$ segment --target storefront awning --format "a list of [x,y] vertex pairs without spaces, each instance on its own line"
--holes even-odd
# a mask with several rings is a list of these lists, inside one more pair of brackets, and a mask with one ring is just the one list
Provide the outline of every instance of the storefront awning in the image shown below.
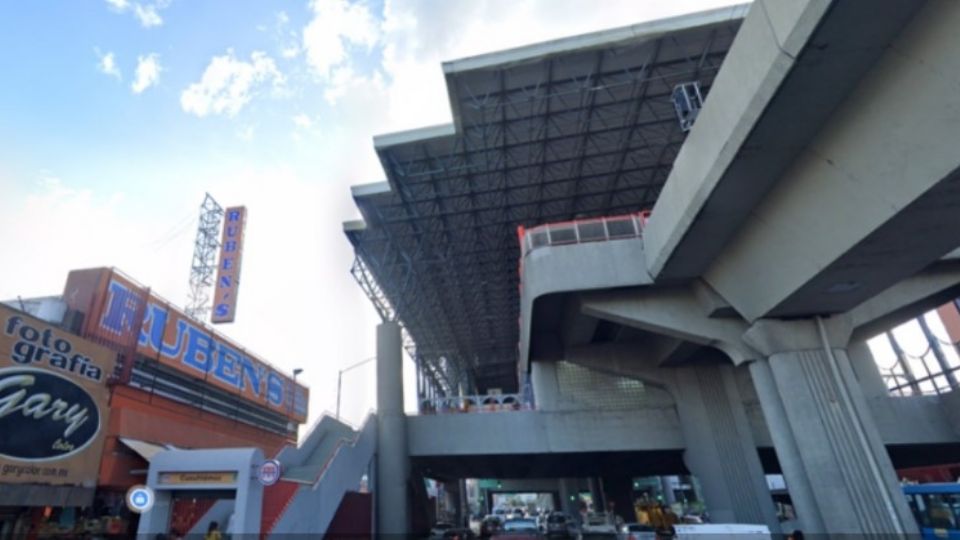
[[139,455],[149,463],[156,454],[169,449],[167,447],[131,438],[119,437],[119,440],[126,446]]

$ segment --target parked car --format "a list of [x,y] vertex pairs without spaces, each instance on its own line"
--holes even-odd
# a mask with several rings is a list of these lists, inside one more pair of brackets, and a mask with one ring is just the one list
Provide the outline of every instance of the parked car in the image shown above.
[[773,537],[767,525],[738,524],[678,524],[674,526],[676,540],[769,540]]
[[606,515],[602,513],[595,513],[588,516],[585,523],[581,525],[581,540],[619,540],[619,535],[616,526],[610,523]]
[[470,528],[452,528],[444,531],[442,536],[443,540],[476,540],[477,536]]
[[528,518],[518,518],[505,521],[501,530],[493,537],[493,540],[541,540],[541,536],[534,519]]
[[651,526],[637,523],[628,523],[621,526],[620,535],[621,540],[656,540],[657,536],[655,529]]
[[551,512],[545,519],[544,531],[547,537],[551,539],[560,539],[573,538],[576,534],[576,523],[568,516],[561,512]]
[[480,538],[489,538],[499,532],[503,522],[499,516],[493,515],[488,515],[481,521],[480,528]]
[[454,528],[454,524],[443,522],[438,522],[430,529],[430,533],[429,538],[432,540],[442,540],[446,531]]

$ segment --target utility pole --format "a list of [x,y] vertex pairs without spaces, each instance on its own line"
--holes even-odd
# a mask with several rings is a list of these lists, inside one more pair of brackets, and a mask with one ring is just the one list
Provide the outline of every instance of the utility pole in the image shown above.
[[346,372],[366,364],[376,359],[376,357],[370,357],[348,366],[338,371],[337,401],[336,402],[336,419],[340,420],[341,402],[342,375]]

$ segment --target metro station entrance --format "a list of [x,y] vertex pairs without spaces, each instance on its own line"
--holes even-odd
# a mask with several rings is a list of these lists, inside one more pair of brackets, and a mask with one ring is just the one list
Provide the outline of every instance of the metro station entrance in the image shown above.
[[205,533],[211,522],[216,522],[221,533],[239,536],[260,533],[263,498],[263,487],[255,478],[255,472],[264,460],[262,452],[255,448],[234,448],[199,450],[169,450],[158,453],[151,461],[146,485],[155,493],[155,504],[142,514],[137,536],[151,537],[157,534],[178,533],[182,535],[193,535]]
[[234,490],[178,490],[171,493],[171,509],[168,530],[183,535],[206,531],[211,521],[217,521],[211,513],[214,507],[220,505],[226,513],[228,519],[217,522],[221,530],[228,530],[230,523],[230,515],[234,513],[235,495]]

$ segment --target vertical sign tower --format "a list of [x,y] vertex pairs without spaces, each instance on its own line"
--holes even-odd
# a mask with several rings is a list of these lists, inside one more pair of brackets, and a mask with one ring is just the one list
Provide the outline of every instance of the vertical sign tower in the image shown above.
[[190,291],[186,309],[187,315],[197,320],[204,318],[209,308],[209,289],[213,284],[214,271],[215,267],[221,221],[224,213],[223,209],[211,195],[207,193],[200,207],[199,221],[190,275]]
[[243,242],[246,219],[246,208],[242,206],[226,208],[220,251],[220,260],[214,292],[214,300],[211,323],[229,323],[235,320],[236,305],[240,274]]

